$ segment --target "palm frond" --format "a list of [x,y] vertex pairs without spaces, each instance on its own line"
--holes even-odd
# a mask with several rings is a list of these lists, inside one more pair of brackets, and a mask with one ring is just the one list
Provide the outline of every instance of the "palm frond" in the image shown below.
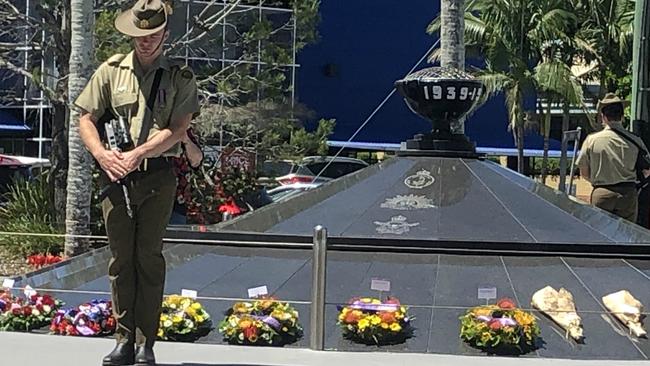
[[487,31],[487,27],[484,21],[470,13],[465,12],[465,38],[466,42],[478,43],[484,41]]
[[579,105],[583,103],[583,93],[581,85],[573,76],[570,68],[564,63],[555,60],[551,60],[539,64],[535,69],[535,73],[534,78],[537,84],[538,90],[548,93],[560,96],[564,100],[574,105]]
[[486,98],[505,90],[509,88],[514,82],[510,75],[501,72],[491,71],[486,71],[484,70],[478,74],[477,78],[482,81],[485,87],[486,91],[484,94]]
[[432,35],[432,34],[436,34],[440,30],[441,26],[441,22],[440,15],[439,15],[431,21],[431,23],[427,26],[426,31],[426,33]]

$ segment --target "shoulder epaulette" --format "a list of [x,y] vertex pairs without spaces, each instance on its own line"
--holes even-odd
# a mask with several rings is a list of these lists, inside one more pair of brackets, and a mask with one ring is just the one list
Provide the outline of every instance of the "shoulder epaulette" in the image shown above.
[[116,54],[112,56],[106,61],[107,64],[112,65],[116,65],[123,61],[126,56],[126,54]]

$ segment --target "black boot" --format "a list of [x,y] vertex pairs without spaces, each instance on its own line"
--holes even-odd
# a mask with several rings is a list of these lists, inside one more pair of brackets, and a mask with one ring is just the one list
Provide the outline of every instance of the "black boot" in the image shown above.
[[133,365],[135,356],[134,353],[134,344],[129,342],[125,343],[118,343],[112,352],[103,358],[102,365],[105,366],[118,366]]
[[142,346],[136,346],[135,365],[137,366],[156,365],[154,353],[152,347]]

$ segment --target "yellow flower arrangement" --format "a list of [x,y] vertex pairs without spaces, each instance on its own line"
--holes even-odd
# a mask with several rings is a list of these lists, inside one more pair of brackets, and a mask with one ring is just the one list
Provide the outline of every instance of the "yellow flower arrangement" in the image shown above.
[[494,305],[479,306],[471,309],[464,315],[460,317],[461,323],[460,337],[473,346],[489,351],[496,351],[514,348],[519,352],[524,353],[534,349],[540,330],[535,318],[532,314],[517,308],[514,302],[509,299],[501,299]]
[[298,322],[299,314],[290,304],[281,302],[272,298],[264,298],[251,302],[238,302],[233,305],[219,325],[219,330],[227,341],[232,344],[282,345],[295,342],[302,336],[302,328]]
[[158,338],[162,340],[183,341],[195,341],[199,338],[207,335],[212,328],[212,323],[209,315],[204,309],[200,303],[190,298],[177,295],[170,295],[163,301],[158,333]]
[[408,315],[407,308],[401,305],[398,299],[394,298],[388,298],[385,302],[375,298],[354,298],[347,305],[339,309],[338,324],[341,327],[344,337],[360,343],[381,345],[384,344],[393,344],[403,342],[412,335],[412,329],[409,325],[413,318]]

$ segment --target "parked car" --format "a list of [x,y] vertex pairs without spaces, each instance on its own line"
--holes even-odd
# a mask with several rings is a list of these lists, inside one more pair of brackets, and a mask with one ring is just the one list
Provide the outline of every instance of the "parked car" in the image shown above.
[[310,190],[322,185],[322,183],[294,183],[292,184],[281,185],[267,191],[268,195],[274,203],[283,201],[295,196],[305,191]]
[[8,191],[10,186],[14,180],[22,178],[29,181],[33,176],[32,170],[35,168],[45,168],[50,166],[49,160],[22,156],[17,156],[2,154],[0,154],[0,195]]
[[275,182],[284,185],[299,183],[317,183],[322,184],[345,175],[367,167],[367,163],[361,160],[347,157],[317,156],[304,157],[300,162],[296,163],[289,160],[273,161],[265,161],[260,172],[261,179],[262,184],[270,182],[270,178],[274,178]]
[[258,183],[264,186],[270,187],[274,187],[278,185],[276,178],[282,176],[286,175],[291,173],[293,166],[295,165],[293,161],[289,160],[279,160],[275,161],[271,160],[265,160],[258,168]]

